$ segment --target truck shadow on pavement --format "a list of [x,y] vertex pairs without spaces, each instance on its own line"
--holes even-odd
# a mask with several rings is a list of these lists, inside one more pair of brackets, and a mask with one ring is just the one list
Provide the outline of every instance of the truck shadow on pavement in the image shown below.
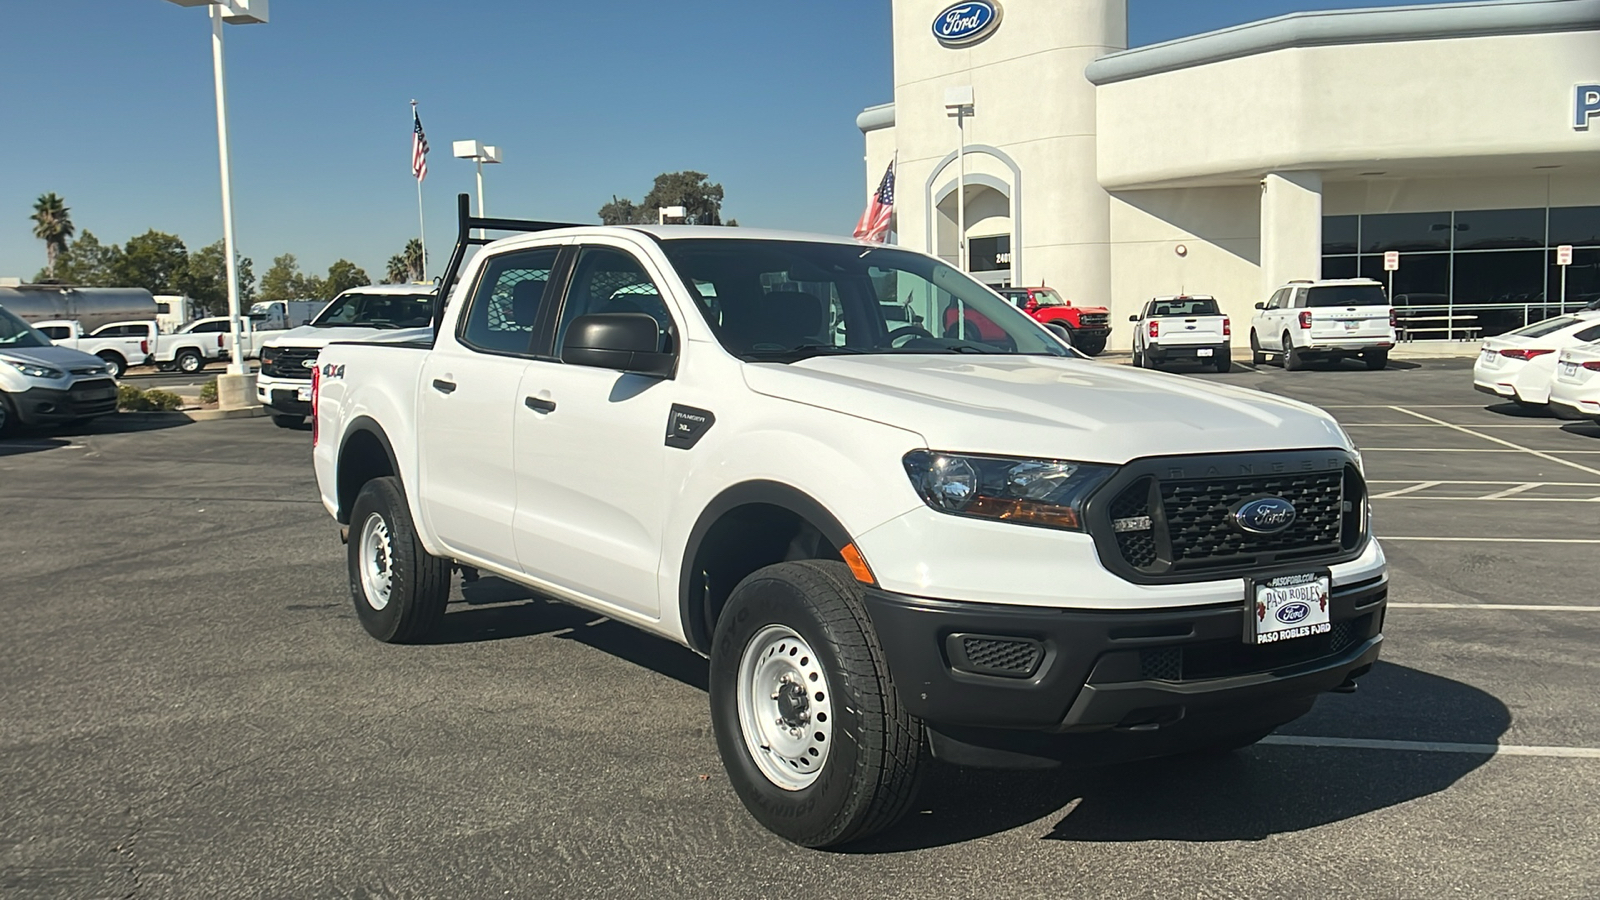
[[548,598],[533,590],[493,576],[486,576],[460,585],[461,603],[453,603],[429,644],[468,643],[546,635],[579,642],[702,691],[708,691],[707,660],[687,648],[591,612]]
[[[1063,769],[1040,772],[995,772],[934,764],[926,774],[914,806],[899,827],[847,849],[851,852],[897,852],[951,845],[1030,825],[1042,840],[1094,843],[1152,841],[1208,842],[1257,840],[1346,820],[1443,791],[1490,759],[1489,755],[1273,745],[1269,743],[1221,756],[1172,757],[1089,769]],[[1510,725],[1511,713],[1498,699],[1476,688],[1410,668],[1381,663],[1362,683],[1363,694],[1373,686],[1375,710],[1360,710],[1358,722],[1327,709],[1330,697],[1319,700],[1320,709],[1283,729],[1285,733],[1388,739],[1494,744]],[[1359,706],[1362,693],[1348,700]]]

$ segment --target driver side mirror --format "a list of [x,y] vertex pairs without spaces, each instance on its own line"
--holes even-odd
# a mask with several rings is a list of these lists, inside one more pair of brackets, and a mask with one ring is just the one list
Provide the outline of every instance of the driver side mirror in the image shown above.
[[1258,310],[1264,310],[1266,307],[1265,303],[1259,302],[1254,304],[1254,308]]
[[659,329],[655,318],[643,313],[629,312],[596,314],[580,316],[571,323],[561,350],[561,359],[565,364],[614,369],[627,373],[662,378],[672,378],[675,369],[676,353],[661,351]]
[[1128,319],[1131,322],[1135,322],[1135,323],[1139,321],[1139,315],[1130,315]]

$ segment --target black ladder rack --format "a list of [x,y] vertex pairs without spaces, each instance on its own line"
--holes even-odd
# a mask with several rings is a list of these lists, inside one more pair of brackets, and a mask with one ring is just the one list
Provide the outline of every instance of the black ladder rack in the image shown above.
[[574,223],[568,223],[500,218],[478,217],[470,215],[469,194],[462,193],[457,196],[458,216],[458,230],[455,246],[443,274],[437,283],[433,305],[432,324],[436,337],[441,325],[446,302],[470,246],[486,244],[495,239],[484,236],[473,236],[473,230],[531,233],[571,227],[585,227]]

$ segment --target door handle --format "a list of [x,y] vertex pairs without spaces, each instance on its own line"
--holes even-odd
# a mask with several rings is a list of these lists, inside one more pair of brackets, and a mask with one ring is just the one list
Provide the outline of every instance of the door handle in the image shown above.
[[544,399],[532,396],[527,396],[524,401],[526,406],[530,409],[542,413],[546,413],[553,412],[556,408],[556,401]]
[[434,389],[446,394],[452,393],[458,388],[455,382],[439,379],[433,379],[432,384]]

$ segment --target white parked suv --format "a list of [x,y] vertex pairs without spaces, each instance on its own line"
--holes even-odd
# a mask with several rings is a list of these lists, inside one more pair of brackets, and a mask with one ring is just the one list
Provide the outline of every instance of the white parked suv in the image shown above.
[[[1384,554],[1371,534],[1361,459],[1342,428],[1324,411],[1266,394],[1092,363],[986,287],[934,256],[849,239],[730,228],[524,225],[531,233],[491,242],[460,270],[469,231],[483,221],[462,215],[459,247],[445,273],[436,337],[404,344],[334,343],[323,349],[314,374],[313,458],[322,501],[347,534],[349,583],[359,622],[380,641],[423,641],[441,623],[455,565],[516,582],[708,655],[710,719],[732,788],[760,823],[809,847],[845,843],[891,825],[909,806],[924,751],[958,764],[1021,767],[1243,747],[1308,711],[1321,692],[1350,689],[1378,658],[1388,585]],[[930,332],[950,308],[979,313],[996,329],[960,338]],[[908,302],[917,316],[886,322],[883,310]]]
[[1265,303],[1256,303],[1250,337],[1254,365],[1264,364],[1270,355],[1279,355],[1286,370],[1299,370],[1312,360],[1338,361],[1359,356],[1370,370],[1384,369],[1395,342],[1395,315],[1382,285],[1375,280],[1358,278],[1291,282],[1277,289]]
[[1557,371],[1558,354],[1562,349],[1600,340],[1600,312],[1586,310],[1550,318],[1504,334],[1485,339],[1474,367],[1474,385],[1476,390],[1532,408],[1542,408],[1549,403]]
[[428,326],[432,318],[433,292],[431,285],[370,285],[346,291],[329,303],[306,325],[272,334],[260,347],[260,369],[256,381],[257,398],[280,427],[301,427],[310,411],[311,371],[322,348],[331,342],[406,337],[405,330]]

